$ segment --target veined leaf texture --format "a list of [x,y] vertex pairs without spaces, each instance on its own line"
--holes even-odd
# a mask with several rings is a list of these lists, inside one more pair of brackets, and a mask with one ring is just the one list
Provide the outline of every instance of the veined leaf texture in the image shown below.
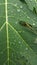
[[[33,31],[32,33],[32,30],[31,30],[25,26],[24,27],[20,25],[20,23],[18,22],[22,21],[23,22],[24,20],[25,23],[29,23],[34,29],[36,32],[37,33],[37,8],[33,6],[34,10],[33,12],[32,6],[32,4],[30,9],[29,4],[29,3],[33,3],[33,5],[35,5],[35,1],[33,0],[0,0],[0,65],[37,65],[37,34],[36,35]],[[35,11],[36,9],[36,13],[34,13]],[[37,2],[37,0],[36,0],[36,4]]]

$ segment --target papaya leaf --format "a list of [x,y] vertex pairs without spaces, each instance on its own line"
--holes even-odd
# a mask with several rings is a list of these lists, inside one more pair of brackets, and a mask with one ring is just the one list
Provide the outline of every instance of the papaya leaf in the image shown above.
[[[36,33],[37,33],[37,31],[35,30],[36,29],[37,25],[37,15],[33,13],[33,12],[29,10],[26,4],[27,3],[23,4],[20,0],[0,0],[0,64],[3,65],[37,65],[37,34],[36,34],[34,33],[36,31]],[[25,27],[21,26],[19,22],[22,21],[23,22],[24,21],[26,23],[30,23],[28,24],[33,26],[32,27],[34,30],[34,31],[30,29],[27,27]]]

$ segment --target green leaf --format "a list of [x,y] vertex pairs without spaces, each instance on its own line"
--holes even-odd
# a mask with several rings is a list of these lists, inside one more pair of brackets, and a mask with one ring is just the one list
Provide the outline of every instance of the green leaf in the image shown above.
[[35,9],[37,14],[37,0],[25,0],[29,8],[29,9],[33,11],[35,7]]
[[[0,0],[0,64],[3,65],[37,65],[37,34],[36,35],[34,32],[35,30],[36,32],[37,33],[35,26],[36,28],[37,26],[37,15],[36,15],[28,9],[27,5],[24,3],[24,4],[19,0],[15,1],[17,0],[7,0],[9,1],[5,0]],[[29,29],[29,28],[21,26],[19,22],[20,22],[20,21],[28,23],[33,26],[34,31]]]

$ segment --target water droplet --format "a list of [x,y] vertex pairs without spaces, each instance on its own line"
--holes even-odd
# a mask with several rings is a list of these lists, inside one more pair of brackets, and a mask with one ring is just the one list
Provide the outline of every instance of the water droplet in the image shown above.
[[20,8],[23,8],[21,4]]
[[13,41],[16,42],[16,40]]
[[1,54],[3,54],[3,51],[1,51]]
[[17,24],[17,22],[14,23]]
[[31,17],[27,16],[28,19],[31,19],[29,18]]
[[24,30],[23,33],[25,32]]
[[21,51],[20,54],[23,54]]
[[13,58],[13,54],[12,52],[12,56]]
[[34,42],[35,43],[37,44],[37,37]]
[[16,6],[17,6],[17,2],[16,4],[13,5]]
[[20,33],[23,31],[18,31]]
[[31,1],[33,0],[29,0]]
[[35,23],[32,24],[35,25]]
[[19,45],[21,43],[19,40]]
[[2,65],[7,65],[5,63]]
[[17,9],[18,12],[20,12],[20,9]]
[[27,50],[28,50],[27,46],[26,49]]
[[26,15],[27,13],[28,12],[23,13]]
[[15,45],[15,43],[12,44]]
[[21,18],[21,15],[20,16]]
[[13,11],[10,12],[13,13]]
[[34,20],[36,19],[35,17]]
[[36,2],[37,0],[34,1]]

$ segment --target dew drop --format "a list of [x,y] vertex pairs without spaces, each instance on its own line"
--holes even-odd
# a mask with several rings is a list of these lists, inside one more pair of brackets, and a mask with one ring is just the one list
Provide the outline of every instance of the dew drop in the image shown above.
[[3,54],[3,51],[0,53]]
[[37,37],[34,42],[35,43],[37,44]]
[[19,45],[21,43],[19,40]]
[[33,0],[29,0],[31,1]]
[[28,12],[23,13],[26,15],[27,13]]
[[27,46],[26,49],[27,50],[28,50]]
[[21,4],[20,8],[23,8]]
[[13,11],[10,12],[13,13]]
[[16,42],[16,40],[13,41]]
[[34,1],[36,2],[37,0]]
[[21,15],[20,16],[21,18]]
[[22,52],[19,53],[22,54]]
[[15,43],[12,44],[15,45]]
[[31,17],[27,16],[28,19],[31,19],[29,18]]
[[17,9],[18,12],[20,12],[20,9]]
[[25,32],[24,30],[23,33]]
[[12,52],[12,56],[13,58],[13,54]]
[[20,33],[23,31],[18,31]]
[[14,23],[17,24],[17,22]]
[[16,4],[13,5],[16,6],[17,6],[17,2]]
[[32,24],[35,25],[35,23]]
[[4,65],[6,65],[5,62]]

